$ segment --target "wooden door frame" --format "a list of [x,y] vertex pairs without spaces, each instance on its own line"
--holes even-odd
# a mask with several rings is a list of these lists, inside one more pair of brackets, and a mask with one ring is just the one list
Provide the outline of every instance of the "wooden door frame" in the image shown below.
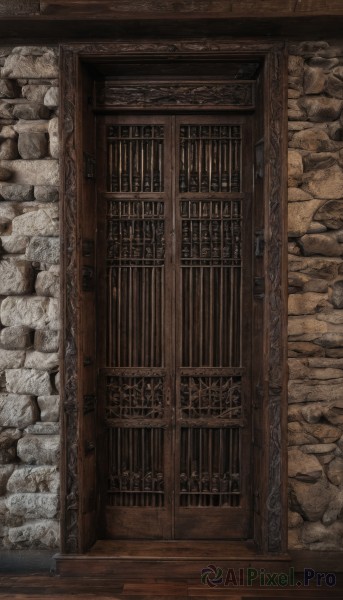
[[255,411],[255,425],[252,433],[256,456],[256,479],[254,539],[257,549],[265,553],[284,553],[287,548],[287,445],[286,441],[287,411],[287,363],[286,344],[287,302],[287,63],[284,43],[275,43],[195,39],[176,41],[149,41],[133,40],[124,42],[69,44],[61,45],[61,187],[62,313],[61,418],[62,440],[61,463],[61,521],[62,553],[85,553],[96,540],[96,447],[95,408],[97,388],[95,364],[95,308],[96,304],[95,265],[95,128],[92,106],[94,64],[131,56],[144,62],[154,57],[167,60],[171,57],[218,57],[222,60],[257,59],[262,62],[263,76],[260,95],[263,103],[264,170],[256,189],[262,199],[263,211],[256,219],[264,231],[264,256],[256,260],[255,282],[256,290],[254,312],[260,313],[263,323],[262,331],[256,334],[253,352],[261,357],[255,369],[255,390],[252,400]]

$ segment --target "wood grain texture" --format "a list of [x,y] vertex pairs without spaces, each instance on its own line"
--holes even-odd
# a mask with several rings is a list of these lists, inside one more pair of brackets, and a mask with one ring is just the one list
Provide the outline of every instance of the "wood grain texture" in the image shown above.
[[[273,15],[278,18],[304,13],[311,15],[321,14],[325,15],[336,14],[343,14],[343,8],[340,0],[216,0],[164,0],[157,2],[153,0],[123,0],[116,2],[109,0],[40,0],[40,14],[45,15],[51,15],[75,18],[98,18],[103,17],[114,18],[132,16],[139,14],[145,17],[151,15],[164,15],[168,16],[180,14],[184,16],[219,15],[232,18],[243,17],[253,18]],[[17,4],[25,4],[23,0]]]

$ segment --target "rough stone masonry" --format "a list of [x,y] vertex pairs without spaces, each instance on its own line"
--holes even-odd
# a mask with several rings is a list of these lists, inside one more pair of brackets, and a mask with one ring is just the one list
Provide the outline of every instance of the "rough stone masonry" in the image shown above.
[[[43,546],[56,548],[59,543],[59,407],[58,352],[59,310],[58,147],[58,58],[55,48],[38,47],[0,48],[0,218],[2,258],[0,268],[1,322],[0,343],[0,545],[12,548]],[[315,550],[343,550],[343,206],[343,47],[321,42],[290,45],[289,70],[289,434],[289,547]]]
[[0,545],[11,548],[43,546],[53,548],[59,545],[59,386],[58,377],[59,355],[59,234],[58,211],[59,188],[58,83],[58,58],[56,49],[43,47],[19,47],[15,48],[0,48],[1,77],[0,82],[0,224],[1,246],[0,279],[1,322],[0,347]]
[[290,47],[289,66],[289,396],[289,547],[316,550],[343,550],[343,269],[343,46],[336,46],[323,42],[304,43]]

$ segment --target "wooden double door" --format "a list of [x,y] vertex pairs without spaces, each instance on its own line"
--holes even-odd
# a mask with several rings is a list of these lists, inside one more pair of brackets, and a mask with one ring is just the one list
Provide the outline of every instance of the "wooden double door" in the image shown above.
[[250,412],[251,376],[251,214],[252,160],[251,117],[247,115],[199,113],[188,115],[109,115],[98,119],[98,269],[99,275],[98,320],[99,388],[98,429],[101,448],[98,454],[99,520],[104,537],[122,539],[240,539],[251,536],[251,416]]

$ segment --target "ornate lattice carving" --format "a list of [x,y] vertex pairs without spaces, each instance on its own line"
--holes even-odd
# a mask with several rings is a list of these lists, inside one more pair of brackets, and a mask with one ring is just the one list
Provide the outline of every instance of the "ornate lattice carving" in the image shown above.
[[164,176],[163,172],[164,158],[164,127],[147,125],[143,126],[129,125],[109,126],[108,131],[109,177],[109,191],[116,192],[161,192],[164,188]]
[[224,419],[236,419],[242,417],[241,393],[241,379],[236,377],[181,377],[181,389],[180,393],[181,403],[181,415],[185,418],[199,418],[218,417]]
[[241,126],[211,125],[204,125],[200,126],[192,125],[183,125],[180,129],[180,156],[179,187],[180,193],[191,192],[241,192]]
[[109,344],[110,364],[114,366],[162,366],[164,358],[163,341],[163,314],[165,241],[164,202],[155,200],[117,200],[109,199],[108,204],[107,260],[110,284],[109,295]]
[[98,89],[97,102],[101,105],[123,107],[132,105],[139,106],[146,106],[150,105],[159,106],[199,106],[204,105],[241,106],[252,107],[254,104],[254,82],[219,84],[213,83],[208,84],[204,83],[200,84],[165,84],[159,85],[153,84],[137,85],[119,84],[108,81]]
[[205,507],[226,507],[239,506],[240,502],[240,433],[239,428],[184,428],[181,431],[180,487],[180,505],[184,507],[198,506]]
[[163,378],[157,377],[109,377],[107,380],[107,391],[106,416],[108,423],[111,419],[126,418],[142,418],[142,417],[154,419],[163,417],[164,409],[164,382]]
[[154,506],[164,506],[164,430],[155,428],[110,428],[108,434],[109,465],[108,488],[108,505],[134,507]]
[[164,220],[164,203],[151,201],[116,201],[112,200],[109,204],[108,229],[108,265],[144,265],[148,266],[164,264],[165,243]]
[[240,200],[229,201],[213,200],[198,201],[194,200],[184,200],[179,203],[182,221],[182,264],[187,265],[223,265],[241,267],[241,235],[242,221]]

